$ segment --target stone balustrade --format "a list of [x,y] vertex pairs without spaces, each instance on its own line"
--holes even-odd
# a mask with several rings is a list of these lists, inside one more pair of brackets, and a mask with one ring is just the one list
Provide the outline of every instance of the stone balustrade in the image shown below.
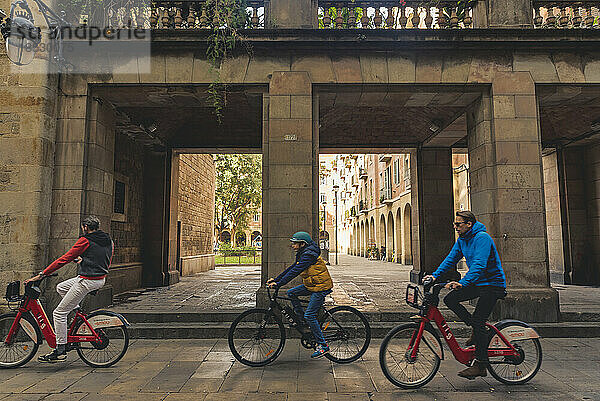
[[463,4],[475,4],[476,2],[443,1],[379,0],[345,0],[341,1],[331,0],[319,0],[319,27],[323,29],[349,29],[353,28],[370,29],[423,29],[472,28],[473,24],[472,11],[472,6]]
[[[214,17],[206,5],[206,0],[153,1],[139,0],[118,0],[110,2],[106,7],[100,7],[90,12],[88,24],[101,27],[159,29],[213,29],[215,22]],[[242,27],[248,29],[264,28],[264,0],[247,0],[246,16],[242,15],[240,17]],[[72,15],[73,22],[77,24],[78,13],[66,13]]]
[[600,28],[600,1],[582,0],[577,1],[567,0],[543,1],[533,1],[533,22],[535,28],[558,28],[563,29]]

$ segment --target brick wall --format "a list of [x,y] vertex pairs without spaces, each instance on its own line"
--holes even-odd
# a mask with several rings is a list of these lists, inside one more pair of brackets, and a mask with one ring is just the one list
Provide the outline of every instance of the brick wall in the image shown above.
[[178,220],[181,221],[181,257],[208,254],[213,252],[214,213],[215,177],[215,169],[212,155],[204,154],[182,154],[180,158],[179,187],[179,198],[178,202],[179,214]]
[[126,216],[125,221],[111,221],[111,235],[115,243],[115,254],[113,258],[113,264],[142,262],[142,239],[143,191],[144,151],[143,145],[122,134],[117,134],[115,140],[115,155],[114,165],[115,177],[118,181],[124,177],[127,183],[126,206]]

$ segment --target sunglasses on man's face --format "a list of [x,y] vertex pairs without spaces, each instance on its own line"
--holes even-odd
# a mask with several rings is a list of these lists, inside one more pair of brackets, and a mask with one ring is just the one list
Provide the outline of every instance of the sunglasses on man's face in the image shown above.
[[452,223],[454,224],[453,225],[456,227],[460,226],[461,224],[465,224],[468,222],[460,221],[461,222],[456,221]]

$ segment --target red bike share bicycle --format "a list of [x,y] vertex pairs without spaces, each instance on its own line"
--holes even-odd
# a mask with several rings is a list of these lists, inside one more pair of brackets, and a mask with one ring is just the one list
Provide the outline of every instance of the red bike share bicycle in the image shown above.
[[[422,296],[418,286],[409,284],[406,293],[406,303],[420,310],[418,321],[397,326],[388,333],[381,345],[379,355],[380,366],[387,379],[398,387],[410,389],[420,387],[428,383],[436,374],[444,355],[443,349],[439,334],[435,330],[430,322],[434,321],[456,360],[468,366],[474,360],[475,347],[461,348],[437,307],[439,303],[439,293],[446,283],[433,284],[433,280],[425,280],[424,285],[424,296]],[[539,336],[528,324],[515,320],[502,320],[494,325],[486,324],[489,334],[488,353],[489,361],[488,370],[494,378],[505,384],[522,384],[532,379],[538,371],[542,362],[542,352]]]
[[[14,311],[0,316],[0,368],[14,368],[24,365],[32,359],[44,338],[51,348],[56,348],[56,336],[51,324],[39,300],[41,293],[39,285],[46,277],[58,275],[54,274],[26,284],[24,297],[20,295],[20,281],[15,281],[8,284],[5,297],[9,305]],[[87,364],[93,367],[109,367],[118,362],[126,353],[129,342],[129,337],[127,328],[129,324],[124,317],[114,312],[103,310],[97,310],[87,315],[78,308],[68,329],[67,350],[76,350],[80,358]],[[18,302],[18,307],[11,306]]]

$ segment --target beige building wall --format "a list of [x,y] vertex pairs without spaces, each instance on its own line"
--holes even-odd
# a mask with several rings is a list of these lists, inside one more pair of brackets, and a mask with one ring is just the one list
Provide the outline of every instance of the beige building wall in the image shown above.
[[180,225],[180,271],[182,275],[191,275],[203,271],[214,269],[215,261],[213,250],[214,217],[215,201],[215,168],[212,154],[181,154],[179,167],[178,218]]

